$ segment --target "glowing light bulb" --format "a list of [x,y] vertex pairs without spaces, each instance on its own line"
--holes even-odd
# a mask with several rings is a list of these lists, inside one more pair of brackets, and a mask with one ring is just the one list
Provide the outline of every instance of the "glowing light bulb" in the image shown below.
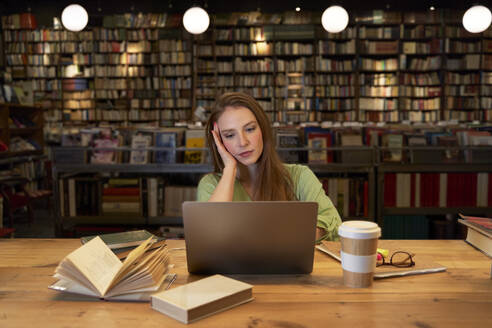
[[86,10],[80,5],[76,4],[71,4],[64,9],[61,16],[62,23],[64,27],[68,30],[76,32],[83,30],[86,26],[88,22],[88,14]]
[[462,22],[464,27],[468,32],[473,33],[479,33],[485,31],[490,25],[492,21],[492,15],[490,10],[484,6],[479,5],[471,7],[467,10],[463,16]]
[[188,9],[185,13],[183,17],[183,24],[185,28],[189,33],[196,34],[200,34],[206,31],[210,23],[210,19],[208,13],[203,9],[199,7],[193,7]]
[[348,26],[349,16],[347,12],[343,7],[339,6],[331,6],[325,10],[322,15],[321,21],[324,29],[331,33],[338,33],[342,31]]

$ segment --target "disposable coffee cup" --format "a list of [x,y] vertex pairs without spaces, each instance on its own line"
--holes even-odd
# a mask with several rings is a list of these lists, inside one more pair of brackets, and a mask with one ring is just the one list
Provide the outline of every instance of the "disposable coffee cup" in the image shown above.
[[346,221],[339,227],[338,231],[341,241],[341,260],[343,271],[343,281],[345,286],[358,288],[369,287],[372,285],[374,271],[376,267],[378,238],[381,236],[381,230],[376,223],[365,221]]

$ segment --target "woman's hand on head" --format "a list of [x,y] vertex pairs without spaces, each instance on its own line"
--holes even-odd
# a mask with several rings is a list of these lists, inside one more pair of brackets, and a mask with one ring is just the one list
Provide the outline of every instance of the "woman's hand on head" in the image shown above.
[[228,167],[235,168],[236,168],[237,164],[236,160],[232,155],[225,147],[220,136],[220,132],[217,123],[214,123],[214,126],[212,131],[211,132],[213,136],[215,143],[215,144],[224,164],[224,168]]

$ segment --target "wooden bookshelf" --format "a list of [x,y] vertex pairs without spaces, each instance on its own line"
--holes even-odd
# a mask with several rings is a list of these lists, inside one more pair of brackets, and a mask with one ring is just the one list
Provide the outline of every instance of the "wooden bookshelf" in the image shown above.
[[[44,139],[43,128],[44,124],[43,109],[39,107],[16,104],[5,104],[0,104],[0,140],[9,147],[8,151],[0,152],[0,158],[18,157],[22,156],[39,155],[44,154]],[[13,150],[12,147],[16,148],[13,143],[20,145],[15,140],[20,140],[32,149],[17,149]],[[24,126],[18,126],[12,121],[20,122]]]
[[[82,125],[106,123],[127,126],[155,125],[166,126],[191,119],[193,110],[199,105],[209,111],[217,95],[227,91],[244,91],[258,99],[271,119],[278,122],[335,121],[435,122],[441,120],[476,121],[492,121],[492,85],[492,29],[476,35],[466,34],[460,24],[461,12],[447,11],[407,12],[374,11],[355,13],[346,30],[338,34],[324,32],[315,13],[266,15],[225,14],[212,17],[212,25],[203,35],[193,37],[176,24],[177,18],[160,14],[104,16],[103,26],[89,28],[79,33],[44,28],[40,29],[17,28],[8,23],[3,30],[4,48],[7,70],[11,71],[15,81],[29,81],[33,86],[34,98],[46,107],[45,120],[47,125]],[[77,83],[77,78],[82,86],[77,90],[71,89],[71,83]]]

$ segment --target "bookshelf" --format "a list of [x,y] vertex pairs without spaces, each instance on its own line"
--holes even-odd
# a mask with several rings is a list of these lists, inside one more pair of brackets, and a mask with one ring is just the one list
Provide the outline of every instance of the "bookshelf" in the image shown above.
[[8,150],[0,153],[0,158],[22,157],[23,156],[42,155],[44,151],[43,120],[43,109],[39,107],[16,104],[0,104],[0,139],[4,144],[8,146]]
[[400,108],[400,120],[416,122],[438,121],[440,117],[440,110],[443,99],[443,92],[441,83],[443,55],[442,28],[438,15],[430,13],[423,15],[412,15],[404,16],[400,34],[401,45],[400,56],[400,89],[399,96]]
[[354,121],[357,116],[358,103],[357,99],[358,95],[358,75],[355,68],[356,58],[357,29],[355,25],[351,24],[343,32],[336,34],[329,33],[320,26],[316,26],[316,36],[317,42],[316,46],[317,56],[316,60],[315,99],[316,120],[321,121]]
[[480,119],[483,121],[492,121],[492,30],[490,28],[483,33],[482,47],[483,55],[483,60],[482,65],[483,71],[481,77],[481,88],[480,92],[481,100],[482,116]]
[[126,126],[149,124],[169,126],[176,121],[189,120],[192,102],[192,57],[190,37],[180,28],[148,23],[124,22],[119,24],[106,22],[109,27],[97,27],[76,33],[62,30],[48,29],[22,29],[4,25],[4,30],[7,70],[12,71],[15,82],[25,82],[27,88],[32,88],[34,92],[34,99],[48,109],[45,116],[49,132],[49,127],[96,124],[105,123]]
[[[406,229],[416,229],[423,232],[429,227],[428,223],[429,217],[436,216],[454,215],[455,217],[460,213],[479,216],[490,216],[492,212],[492,204],[490,200],[491,189],[489,184],[491,173],[490,159],[487,164],[483,163],[466,163],[462,162],[449,164],[437,163],[428,163],[424,164],[414,163],[382,163],[376,167],[377,185],[377,211],[378,223],[388,235],[395,229],[401,234],[405,234],[401,226],[406,224]],[[442,148],[429,151],[437,153],[443,152]],[[422,238],[430,238],[425,234]],[[420,231],[417,235],[421,236]]]
[[462,13],[447,10],[430,12],[405,12],[375,11],[356,13],[346,30],[338,34],[326,33],[314,13],[266,15],[226,14],[213,17],[211,26],[205,34],[193,37],[181,28],[176,17],[164,14],[116,15],[103,17],[103,24],[78,33],[32,26],[17,26],[4,18],[3,34],[7,68],[18,82],[27,82],[32,85],[36,100],[49,109],[44,115],[48,126],[100,124],[105,123],[127,126],[155,125],[169,126],[178,121],[190,120],[197,105],[209,111],[217,95],[227,91],[242,91],[252,94],[262,104],[272,121],[283,123],[309,121],[414,122],[435,122],[441,120],[476,121],[490,121],[492,98],[489,88],[492,72],[491,29],[476,35],[467,34],[460,25],[459,18]]
[[7,151],[0,151],[0,170],[1,176],[5,179],[22,177],[26,179],[26,187],[29,191],[34,192],[41,189],[45,189],[49,182],[46,178],[46,157],[44,154],[43,111],[40,107],[15,104],[0,104],[0,141],[9,148]]
[[398,108],[399,110],[399,86],[396,82],[399,78],[399,59],[398,57],[400,45],[399,35],[401,16],[399,13],[388,13],[388,17],[384,17],[382,22],[373,20],[371,21],[364,20],[359,23],[358,34],[359,72],[364,77],[364,81],[369,83],[360,84],[359,93],[359,120],[364,122],[371,121],[379,121],[394,122],[399,121]]
[[482,33],[478,34],[471,34],[466,31],[455,17],[445,17],[444,36],[444,47],[445,73],[446,77],[445,84],[445,94],[446,100],[443,106],[443,118],[449,120],[453,119],[461,121],[465,120],[472,121],[477,121],[482,117],[481,109],[480,92],[481,94],[480,81],[483,60],[482,49]]

